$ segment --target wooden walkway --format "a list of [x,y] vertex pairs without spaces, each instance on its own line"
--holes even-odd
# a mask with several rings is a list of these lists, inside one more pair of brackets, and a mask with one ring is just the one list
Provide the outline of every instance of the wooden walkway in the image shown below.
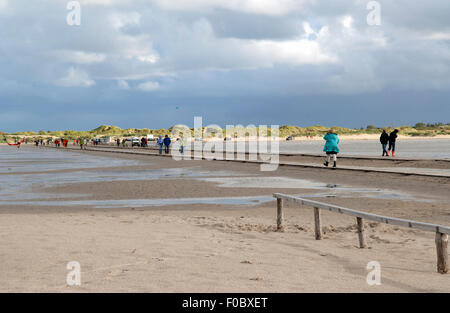
[[[312,168],[325,170],[350,171],[372,173],[381,173],[408,176],[416,176],[440,178],[450,178],[450,170],[433,169],[423,168],[394,168],[396,167],[389,168],[350,166],[343,166],[341,165],[336,168],[327,168],[320,164],[292,162],[284,162],[280,161],[278,165],[283,166],[302,168]],[[161,155],[153,149],[127,148],[107,146],[96,146],[98,147],[89,146],[84,150],[89,151],[107,152],[128,154],[157,156],[162,157],[173,157],[169,154],[163,154]],[[256,160],[249,160],[214,158],[214,160],[221,161],[246,163],[259,164],[268,164],[267,162]],[[79,147],[70,147],[65,149],[80,151]],[[207,159],[205,156],[202,156],[203,161]]]

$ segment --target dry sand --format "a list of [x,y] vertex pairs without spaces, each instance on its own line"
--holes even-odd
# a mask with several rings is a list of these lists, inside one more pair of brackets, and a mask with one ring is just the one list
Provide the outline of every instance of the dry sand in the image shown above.
[[[304,207],[288,207],[285,215],[287,227],[284,232],[275,232],[275,201],[252,205],[220,205],[198,204],[101,209],[90,206],[64,206],[0,205],[0,292],[93,292],[106,291],[133,292],[427,292],[450,292],[450,275],[437,274],[434,234],[373,223],[366,223],[369,249],[358,249],[353,218],[323,212],[324,241],[314,241],[312,209]],[[204,171],[231,171],[245,177],[257,176],[261,181],[279,178],[310,179],[328,184],[342,184],[362,188],[382,188],[398,193],[408,193],[411,197],[403,200],[365,197],[360,194],[350,194],[345,197],[317,198],[321,201],[391,216],[450,225],[450,180],[445,178],[405,177],[397,175],[309,169],[280,168],[274,172],[259,172],[258,165],[212,161],[174,161],[170,158],[83,152],[87,154],[139,160],[143,165],[129,167],[125,170],[137,171],[170,168],[193,168]],[[194,177],[176,177],[156,180],[112,181],[64,185],[48,188],[37,187],[35,192],[68,193],[74,195],[67,200],[81,199],[86,200],[250,196],[266,196],[276,192],[291,194],[309,194],[321,192],[313,189],[254,187],[222,187],[220,183],[205,182]],[[66,263],[77,260],[81,265],[81,286],[69,288],[66,284]],[[380,286],[370,286],[366,283],[367,263],[371,261],[378,261],[381,265],[382,277]],[[109,170],[125,171],[124,167]]]

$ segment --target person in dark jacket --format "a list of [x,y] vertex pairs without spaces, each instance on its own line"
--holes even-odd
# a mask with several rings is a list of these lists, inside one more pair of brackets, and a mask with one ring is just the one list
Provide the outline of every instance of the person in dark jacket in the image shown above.
[[398,136],[399,135],[397,135],[399,131],[400,130],[396,129],[394,131],[389,134],[389,147],[387,153],[389,157],[389,152],[392,151],[392,157],[396,156],[395,155],[395,152],[396,140]]
[[171,142],[171,140],[168,135],[165,135],[165,137],[163,141],[165,149],[165,154],[168,154],[169,153],[169,149]]
[[383,131],[380,137],[380,142],[382,146],[383,151],[382,156],[388,156],[387,147],[388,141],[389,143],[389,136],[384,128]]

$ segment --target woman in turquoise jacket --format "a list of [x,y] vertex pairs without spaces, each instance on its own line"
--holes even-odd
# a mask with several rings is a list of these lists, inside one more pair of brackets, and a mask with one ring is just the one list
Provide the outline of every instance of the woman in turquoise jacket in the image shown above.
[[326,142],[325,146],[323,151],[327,154],[326,162],[323,164],[328,167],[331,157],[332,156],[333,156],[334,166],[332,167],[337,167],[337,155],[340,151],[338,146],[339,142],[339,139],[337,134],[331,129],[330,129],[324,137],[324,139]]

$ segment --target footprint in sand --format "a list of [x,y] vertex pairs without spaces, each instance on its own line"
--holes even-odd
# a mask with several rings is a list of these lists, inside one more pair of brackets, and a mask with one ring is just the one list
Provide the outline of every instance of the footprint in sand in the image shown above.
[[370,235],[369,237],[374,240],[378,243],[385,243],[387,244],[391,243],[389,240],[383,239],[375,235]]
[[110,280],[128,271],[128,269],[114,269],[110,271],[107,275],[107,279]]
[[250,278],[250,280],[255,281],[263,281],[263,278],[259,277],[253,277],[255,278]]
[[244,260],[244,261],[239,262],[242,264],[254,264],[252,262],[248,260]]

